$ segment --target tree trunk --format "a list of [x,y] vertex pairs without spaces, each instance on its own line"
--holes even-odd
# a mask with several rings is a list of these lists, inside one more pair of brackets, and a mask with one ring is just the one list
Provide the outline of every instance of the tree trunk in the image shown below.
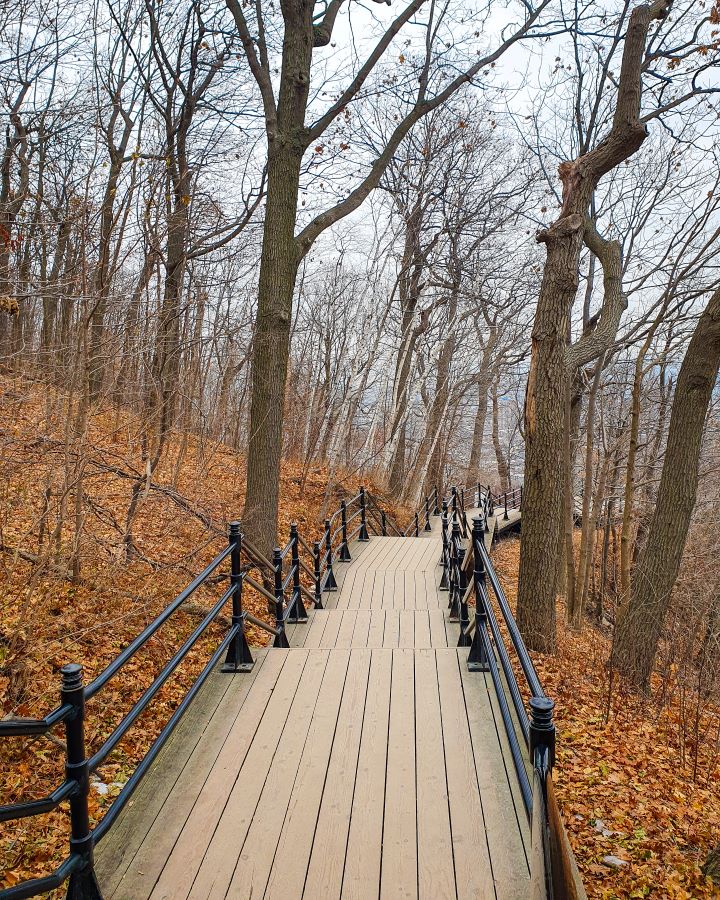
[[578,267],[582,241],[582,218],[572,215],[569,220],[562,218],[542,236],[547,246],[547,259],[532,334],[532,355],[525,402],[525,486],[523,500],[523,535],[519,574],[517,618],[525,642],[531,649],[554,653],[556,642],[555,576],[563,510],[563,479],[558,469],[564,457],[564,423],[567,389],[566,351],[569,313],[576,294],[579,278]]
[[667,445],[657,501],[649,529],[647,542],[641,554],[635,571],[629,605],[617,622],[613,660],[616,667],[643,688],[648,685],[671,594],[679,569],[696,498],[699,459],[706,415],[720,365],[720,288],[712,297],[695,330],[679,372],[670,421]]
[[282,6],[285,23],[276,131],[268,128],[268,169],[267,192],[252,365],[252,385],[246,490],[243,527],[261,553],[269,555],[276,541],[283,418],[294,288],[302,254],[294,233],[298,201],[301,163],[305,147],[305,115],[308,96],[313,43],[312,4],[293,2]]
[[[517,618],[523,637],[531,649],[554,653],[556,641],[555,584],[546,572],[557,572],[557,553],[562,516],[562,477],[558,478],[557,466],[563,457],[564,408],[568,375],[604,353],[615,338],[622,309],[620,246],[601,239],[588,217],[592,196],[601,178],[638,151],[648,133],[640,118],[643,61],[650,22],[665,16],[670,3],[664,0],[634,7],[627,26],[612,126],[608,134],[593,148],[575,160],[563,162],[558,169],[563,188],[563,201],[558,220],[538,234],[538,240],[546,244],[547,255],[532,334],[532,351],[525,406],[526,465],[522,541],[518,589]],[[598,323],[571,348],[566,347],[570,316],[579,281],[579,262],[583,240],[604,267],[604,297]]]

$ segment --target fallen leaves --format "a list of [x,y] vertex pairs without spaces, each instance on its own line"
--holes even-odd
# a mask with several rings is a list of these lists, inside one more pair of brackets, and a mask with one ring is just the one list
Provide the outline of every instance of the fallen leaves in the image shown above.
[[[720,766],[711,740],[701,750],[701,777],[693,781],[692,765],[683,763],[677,739],[679,709],[633,695],[615,679],[611,690],[608,675],[609,637],[586,623],[581,633],[571,631],[558,622],[558,651],[556,656],[532,655],[544,688],[556,702],[556,723],[558,727],[557,765],[554,780],[566,827],[590,899],[649,898],[656,900],[696,900],[720,896],[720,889],[701,874],[700,867],[711,848],[720,842]],[[492,556],[512,607],[516,600],[519,547],[518,540],[504,540],[496,545]]]

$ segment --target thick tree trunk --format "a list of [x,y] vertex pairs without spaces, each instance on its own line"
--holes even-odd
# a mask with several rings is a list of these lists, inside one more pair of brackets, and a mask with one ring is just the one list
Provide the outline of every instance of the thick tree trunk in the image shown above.
[[557,554],[563,518],[563,480],[561,468],[564,457],[564,423],[567,389],[566,351],[569,313],[577,291],[580,253],[582,244],[582,218],[574,214],[568,218],[562,218],[542,236],[547,248],[547,258],[532,335],[532,356],[525,405],[525,487],[523,499],[523,534],[520,564],[517,618],[525,642],[530,648],[544,652],[554,652],[556,639],[555,578]]
[[302,152],[284,149],[270,156],[266,213],[262,251],[252,371],[252,390],[246,495],[243,526],[259,550],[268,555],[274,546],[279,498],[279,480],[282,440],[283,411],[290,341],[293,293],[300,259],[294,233]]
[[[563,479],[557,468],[563,457],[564,408],[568,375],[599,356],[614,341],[622,309],[620,245],[602,240],[588,217],[592,195],[601,178],[639,150],[648,133],[639,118],[642,87],[642,65],[650,22],[667,14],[669,0],[657,0],[637,7],[631,13],[626,34],[612,128],[596,147],[574,160],[560,164],[559,173],[563,188],[563,202],[559,217],[551,227],[539,233],[538,240],[546,244],[547,256],[532,334],[532,352],[525,407],[526,462],[522,542],[518,590],[517,619],[523,636],[531,649],[554,652],[556,640],[555,583],[546,572],[555,572],[562,515]],[[604,266],[604,299],[598,323],[571,348],[566,347],[570,315],[577,291],[582,240]]]
[[666,452],[656,505],[650,525],[647,542],[640,556],[634,575],[629,605],[617,621],[613,659],[615,666],[643,688],[648,685],[671,594],[679,569],[696,498],[699,458],[706,415],[720,366],[720,289],[715,292],[697,325],[679,372],[670,421]]

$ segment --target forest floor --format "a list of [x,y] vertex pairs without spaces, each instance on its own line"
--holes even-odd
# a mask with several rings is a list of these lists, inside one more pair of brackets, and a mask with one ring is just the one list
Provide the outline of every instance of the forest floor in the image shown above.
[[[240,510],[245,486],[244,458],[225,445],[178,433],[149,483],[144,476],[140,422],[112,406],[93,415],[83,438],[72,438],[69,424],[76,412],[64,395],[21,379],[0,379],[0,699],[3,715],[42,716],[58,702],[59,668],[69,661],[83,661],[87,680],[103,669],[224,545],[226,524]],[[697,778],[691,744],[678,738],[683,724],[671,703],[662,708],[628,693],[617,683],[609,693],[607,666],[609,638],[588,625],[579,635],[561,627],[558,656],[536,658],[548,694],[556,698],[559,729],[557,790],[574,850],[591,898],[702,898],[720,895],[700,874],[699,864],[720,837],[720,771],[717,738],[697,746]],[[210,629],[103,767],[90,795],[92,821],[99,820],[209,657],[226,625]],[[87,741],[95,750],[201,618],[213,593],[199,590],[193,614],[177,613],[88,707]],[[67,853],[67,813],[62,810],[0,826],[0,887],[49,872]],[[44,796],[63,779],[60,734],[35,740],[0,741],[0,795],[4,804]],[[308,539],[317,537],[328,476],[325,467],[285,463],[282,470],[280,533],[286,534],[292,517]],[[515,601],[519,543],[510,538],[499,543],[494,555],[510,600]],[[135,552],[127,559],[122,542],[133,484],[145,484],[133,530]],[[360,481],[353,475],[343,475],[331,505],[357,490]],[[252,612],[265,617],[265,601],[249,595],[245,598]],[[602,861],[610,855],[625,863],[615,870]],[[700,723],[716,736],[719,719]],[[265,634],[251,629],[250,641],[263,644]],[[76,579],[68,570],[74,557],[80,561]]]
[[[628,691],[619,679],[610,680],[607,662],[610,652],[610,636],[586,622],[580,633],[565,626],[559,609],[557,655],[532,654],[543,686],[556,703],[555,715],[558,728],[557,761],[554,779],[566,826],[589,898],[616,900],[623,898],[648,898],[668,900],[720,897],[720,888],[702,875],[700,867],[710,850],[720,842],[720,708],[705,707],[696,728],[693,696],[685,696],[681,705],[668,687],[654,682],[651,698],[642,698]],[[493,552],[493,560],[513,609],[516,598],[520,540],[516,538],[499,541]],[[665,703],[657,698],[664,687]],[[614,856],[615,866],[603,861]],[[704,740],[695,741],[696,734],[704,735]]]

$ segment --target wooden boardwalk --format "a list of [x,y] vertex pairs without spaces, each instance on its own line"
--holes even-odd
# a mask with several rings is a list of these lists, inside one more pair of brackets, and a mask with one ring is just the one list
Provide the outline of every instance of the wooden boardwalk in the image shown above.
[[[439,591],[441,541],[435,531],[420,538],[379,538],[352,547],[352,562],[337,564],[339,591],[323,596],[327,609],[311,612],[309,624],[293,626],[290,650],[258,650],[252,674],[212,675],[98,852],[97,868],[106,900],[249,898],[331,900],[384,898],[525,900],[529,895],[529,836],[526,817],[490,676],[466,670],[467,650],[457,650],[458,625],[447,621],[447,593]],[[505,523],[499,516],[500,529],[516,523],[515,515]]]

